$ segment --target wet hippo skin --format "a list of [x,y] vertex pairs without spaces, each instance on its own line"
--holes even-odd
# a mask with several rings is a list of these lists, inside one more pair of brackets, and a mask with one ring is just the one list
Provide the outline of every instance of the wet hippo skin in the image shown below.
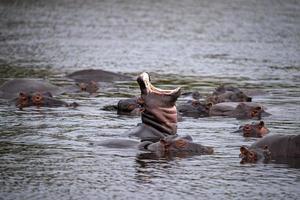
[[97,92],[99,88],[98,83],[92,80],[86,83],[84,82],[82,82],[76,84],[80,89],[80,91],[88,92],[90,94],[96,93]]
[[144,149],[146,149],[152,152],[156,152],[156,154],[160,155],[171,154],[182,153],[199,154],[203,155],[208,154],[213,154],[214,151],[212,147],[203,146],[203,145],[196,143],[193,142],[191,137],[189,136],[182,137],[174,136],[168,136],[155,143],[151,143],[145,146]]
[[133,79],[129,76],[122,74],[116,73],[98,69],[88,69],[86,70],[82,70],[76,71],[66,76],[69,78],[73,79],[78,82],[84,82],[86,83],[90,81],[101,82],[105,82],[124,81],[129,81]]
[[138,102],[138,98],[136,97],[132,97],[134,98],[129,98],[120,100],[117,105],[117,113],[121,115],[140,115],[141,112],[140,105]]
[[41,92],[30,93],[20,92],[19,95],[19,97],[14,100],[15,102],[16,108],[17,106],[20,110],[21,109],[25,107],[35,106],[40,107],[59,107],[63,106],[68,107],[77,107],[78,105],[76,102],[69,104],[61,100],[54,98],[50,92],[40,93]]
[[248,148],[243,146],[240,150],[241,153],[240,156],[242,158],[241,163],[254,163],[260,160],[264,160],[268,161],[268,160],[300,158],[300,135],[284,135],[276,134],[278,135],[273,135],[267,136],[259,140],[253,144]]
[[230,86],[226,86],[222,85],[215,89],[215,90],[212,95],[211,95],[206,98],[206,102],[209,103],[215,104],[225,102],[251,102],[252,100],[252,98],[248,96],[242,91],[238,88]]
[[225,103],[220,103],[216,104],[211,107],[209,115],[212,116],[223,116],[234,117],[238,119],[260,119],[265,116],[269,116],[270,114],[265,111],[263,107],[259,104],[251,102],[244,102],[240,103],[234,102],[223,102]]
[[59,88],[56,86],[44,80],[26,79],[14,79],[4,83],[0,88],[0,98],[8,99],[12,99],[18,97],[20,91],[21,92],[27,93],[31,92],[38,91],[42,93],[45,92],[49,92],[54,95],[55,95],[61,92]]
[[146,140],[155,142],[169,135],[175,135],[177,132],[177,110],[175,104],[177,99],[180,95],[180,87],[173,90],[165,90],[159,89],[153,86],[150,82],[149,74],[145,72],[138,76],[137,81],[140,87],[141,92],[141,96],[139,100],[141,107],[142,111],[141,115],[142,123],[136,130],[132,131],[131,136],[139,137],[142,141]]
[[212,105],[211,103],[205,104],[207,103],[203,103],[198,100],[189,100],[188,102],[182,103],[177,106],[177,109],[181,116],[186,117],[196,117],[194,118],[203,117],[207,117],[209,116],[209,112]]
[[255,137],[259,138],[263,137],[269,133],[269,129],[266,127],[264,122],[262,121],[259,122],[250,124],[247,124],[240,126],[238,131],[235,132],[241,132],[244,137]]

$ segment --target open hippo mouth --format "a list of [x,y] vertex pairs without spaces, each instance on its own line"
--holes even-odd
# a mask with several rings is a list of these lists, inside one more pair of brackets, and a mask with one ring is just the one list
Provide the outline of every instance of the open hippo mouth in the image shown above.
[[165,90],[157,88],[152,85],[150,81],[150,77],[148,73],[144,72],[138,76],[137,81],[140,87],[141,93],[141,97],[139,101],[143,110],[142,113],[142,122],[147,125],[151,126],[161,132],[173,135],[177,133],[177,112],[175,104],[177,99],[180,95],[181,91],[180,87],[173,90]]

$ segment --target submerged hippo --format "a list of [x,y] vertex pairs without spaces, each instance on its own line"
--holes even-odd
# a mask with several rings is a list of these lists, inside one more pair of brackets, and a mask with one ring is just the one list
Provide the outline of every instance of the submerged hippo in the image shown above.
[[135,129],[129,136],[134,136],[139,138],[143,141],[147,140],[150,141],[156,142],[165,137],[171,135],[175,135],[177,132],[177,110],[175,104],[177,99],[180,95],[181,89],[177,88],[173,90],[165,90],[159,89],[153,86],[150,82],[149,74],[145,72],[138,76],[137,81],[140,87],[141,92],[141,96],[139,102],[141,106],[142,112],[141,114],[142,124]]
[[73,79],[78,82],[84,82],[86,83],[91,81],[100,82],[105,82],[124,81],[129,81],[133,79],[129,76],[122,74],[106,71],[98,69],[88,69],[86,70],[80,70],[67,75],[67,77]]
[[20,91],[27,93],[31,92],[38,91],[42,93],[45,92],[49,92],[54,95],[55,95],[61,92],[61,90],[56,86],[44,80],[24,79],[14,79],[4,83],[0,88],[0,98],[8,99],[12,99],[18,97]]
[[300,158],[300,135],[271,135],[263,138],[259,140],[253,144],[248,148],[243,146],[240,149],[240,157],[242,158],[241,163],[254,163],[260,160],[268,161],[272,159],[273,160],[287,159]]
[[194,118],[203,117],[207,117],[209,116],[209,112],[212,105],[211,103],[202,103],[198,100],[190,100],[185,103],[179,104],[177,107],[178,112],[182,115],[180,116],[189,117],[196,117]]
[[244,125],[239,127],[239,130],[235,132],[242,132],[243,136],[246,137],[255,137],[259,138],[263,137],[269,133],[269,129],[266,127],[264,122],[262,121],[261,121],[257,123],[247,124]]
[[163,138],[156,142],[147,141],[139,142],[135,140],[123,139],[111,139],[103,141],[97,143],[93,142],[94,146],[95,145],[103,146],[111,148],[135,148],[139,150],[151,152],[155,153],[157,156],[162,157],[168,155],[175,155],[178,153],[184,153],[188,155],[202,155],[213,154],[214,151],[212,147],[202,146],[204,145],[198,144],[193,142],[191,136],[185,136],[179,137],[174,135],[172,136],[168,136]]
[[265,111],[263,107],[259,104],[251,102],[244,102],[240,103],[234,102],[223,102],[225,103],[220,103],[216,104],[211,107],[209,115],[212,116],[223,116],[234,117],[238,119],[261,119],[261,117],[265,116],[269,116],[270,114]]
[[80,91],[88,92],[90,94],[96,93],[98,91],[99,87],[97,82],[92,80],[86,83],[84,82],[82,82],[76,84],[80,89]]
[[78,104],[74,102],[70,104],[67,103],[61,100],[54,98],[50,92],[40,93],[41,92],[30,93],[20,92],[19,95],[19,97],[15,99],[16,103],[16,106],[21,109],[25,107],[35,106],[40,107],[59,107],[63,106],[70,107],[76,107],[79,105]]
[[117,113],[123,115],[140,115],[141,111],[141,107],[139,103],[139,98],[135,97],[131,98],[125,99],[123,99],[118,102],[117,107]]
[[212,147],[204,146],[200,144],[196,143],[193,142],[191,137],[189,136],[183,137],[173,136],[169,136],[164,138],[157,142],[144,145],[144,148],[152,152],[154,152],[158,155],[162,156],[169,155],[167,154],[175,155],[179,153],[191,154],[206,155],[213,154],[214,151]]
[[207,97],[206,102],[208,102],[214,104],[225,102],[251,102],[252,100],[252,98],[248,96],[238,88],[230,86],[226,86],[222,85],[215,89],[215,90],[211,96]]

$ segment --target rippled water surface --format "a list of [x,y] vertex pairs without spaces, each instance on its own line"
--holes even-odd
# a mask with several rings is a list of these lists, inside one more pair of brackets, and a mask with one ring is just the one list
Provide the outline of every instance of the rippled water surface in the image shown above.
[[[299,134],[300,122],[300,2],[291,0],[273,1],[269,0],[259,1],[205,1],[166,1],[157,0],[149,1],[106,1],[54,0],[50,1],[12,0],[0,0],[0,66],[14,66],[44,68],[50,69],[55,73],[47,78],[53,83],[62,86],[74,83],[64,77],[65,74],[79,69],[96,68],[129,74],[134,77],[144,70],[151,73],[155,85],[164,88],[173,88],[180,86],[186,91],[197,90],[204,96],[208,94],[221,83],[227,83],[258,94],[252,100],[261,103],[267,107],[272,116],[264,119],[272,134]],[[127,138],[126,134],[141,121],[139,117],[118,116],[115,112],[102,110],[103,106],[117,103],[119,99],[140,94],[136,81],[116,83],[107,87],[102,86],[97,96],[79,95],[72,96],[64,95],[59,97],[67,102],[77,101],[81,106],[76,109],[64,108],[28,108],[21,111],[12,106],[0,104],[0,199],[300,199],[300,162],[264,163],[240,165],[239,146],[252,144],[256,139],[246,139],[234,132],[241,124],[252,121],[242,121],[231,118],[214,117],[197,119],[186,118],[178,124],[178,134],[190,134],[196,142],[215,147],[215,155],[174,158],[153,159],[142,156],[135,149],[111,149],[91,144],[109,138]]]

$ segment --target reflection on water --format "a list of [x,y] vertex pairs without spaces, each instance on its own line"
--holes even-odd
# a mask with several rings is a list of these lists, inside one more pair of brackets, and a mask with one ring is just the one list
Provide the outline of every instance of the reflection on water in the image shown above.
[[[254,95],[253,100],[267,107],[272,116],[264,119],[272,134],[299,134],[300,120],[300,37],[300,5],[298,1],[242,1],[232,0],[225,3],[221,1],[198,1],[194,0],[180,1],[102,1],[56,0],[50,1],[14,0],[10,1],[4,0],[0,2],[0,65],[45,68],[53,70],[49,78],[52,83],[62,86],[67,86],[74,83],[64,77],[64,73],[86,68],[99,68],[116,72],[122,72],[134,76],[143,71],[149,71],[155,84],[159,87],[168,88],[183,87],[183,91],[198,90],[204,97],[221,83],[228,83],[239,87]],[[256,139],[244,139],[237,133],[233,133],[240,125],[251,121],[242,121],[231,118],[214,117],[197,119],[186,118],[178,124],[178,134],[191,135],[195,141],[215,148],[215,155],[196,156],[158,157],[152,154],[139,152],[135,149],[110,149],[89,144],[109,138],[126,138],[126,134],[141,120],[137,117],[117,116],[115,112],[101,110],[104,106],[114,104],[121,98],[140,94],[136,82],[117,82],[113,85],[100,84],[100,92],[97,96],[79,95],[63,95],[59,97],[68,102],[77,101],[81,106],[75,109],[65,108],[27,108],[21,111],[6,104],[0,104],[0,197],[4,199],[77,199],[193,199],[197,198],[218,199],[299,199],[300,174],[298,160],[291,162],[248,164],[242,166],[239,162],[239,146],[252,144]]]

